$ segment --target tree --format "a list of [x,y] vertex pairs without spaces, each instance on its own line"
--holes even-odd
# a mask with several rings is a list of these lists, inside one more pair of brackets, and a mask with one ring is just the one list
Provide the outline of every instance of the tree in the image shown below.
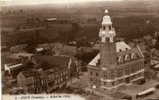
[[80,27],[78,23],[72,23],[72,29],[69,35],[69,41],[70,41],[74,40],[75,36],[76,33],[77,35],[78,30],[79,32]]

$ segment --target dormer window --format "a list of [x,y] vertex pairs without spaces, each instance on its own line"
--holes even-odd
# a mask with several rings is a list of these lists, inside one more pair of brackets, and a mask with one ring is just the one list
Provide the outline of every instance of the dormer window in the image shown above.
[[128,61],[129,59],[129,55],[127,53],[125,56],[125,59],[123,60]]
[[120,57],[117,57],[118,61],[119,64],[123,63],[122,56],[118,56]]
[[136,59],[136,54],[134,53],[131,54],[131,59]]

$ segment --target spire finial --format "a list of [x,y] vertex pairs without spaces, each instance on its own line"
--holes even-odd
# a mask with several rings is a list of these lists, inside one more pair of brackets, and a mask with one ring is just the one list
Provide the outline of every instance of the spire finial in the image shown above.
[[106,8],[105,10],[105,14],[108,14],[108,10]]
[[108,15],[108,11],[109,10],[105,9],[105,14],[107,14],[103,17],[102,24],[102,28],[100,28],[99,35],[100,38],[101,36],[101,42],[106,42],[106,39],[110,41],[108,42],[115,42],[113,40],[116,35],[114,28],[112,26],[112,22],[110,16]]

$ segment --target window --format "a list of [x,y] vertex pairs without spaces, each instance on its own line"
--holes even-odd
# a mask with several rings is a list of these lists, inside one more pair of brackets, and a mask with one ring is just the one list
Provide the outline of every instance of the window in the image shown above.
[[130,66],[131,70],[131,74],[132,73],[136,72],[136,67],[138,67],[138,64]]
[[109,70],[107,73],[107,79],[111,79],[111,72]]
[[109,30],[111,30],[111,26],[109,26]]
[[125,55],[125,61],[128,61],[129,59],[129,55],[127,55],[129,54]]
[[55,80],[55,84],[57,84],[57,80]]
[[115,84],[115,82],[112,82],[112,86],[116,85]]
[[104,78],[106,78],[106,74],[104,74]]
[[93,81],[92,77],[91,79],[90,77],[90,81]]
[[118,59],[118,63],[120,64],[123,63],[123,59],[122,56],[120,56],[116,59]]
[[128,75],[129,73],[129,67],[128,65],[125,69],[125,74]]
[[105,30],[105,26],[103,26],[103,30]]
[[123,70],[122,69],[118,69],[117,73],[117,77],[121,77],[123,74]]
[[111,77],[113,80],[116,76],[116,70],[112,70],[111,73]]
[[137,58],[137,54],[133,53],[132,52],[131,59],[136,59]]
[[96,76],[98,76],[98,73],[96,73]]
[[63,78],[61,78],[61,81],[63,81]]
[[91,73],[90,71],[90,75],[93,75],[92,71]]
[[111,40],[108,38],[106,38],[106,41],[109,42]]

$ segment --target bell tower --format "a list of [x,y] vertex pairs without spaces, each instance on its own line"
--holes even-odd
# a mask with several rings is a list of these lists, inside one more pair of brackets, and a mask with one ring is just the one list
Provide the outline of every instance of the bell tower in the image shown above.
[[108,16],[108,10],[105,10],[105,14],[107,14],[103,17],[102,24],[102,25],[99,32],[99,37],[101,38],[100,47],[101,45],[100,50],[100,57],[101,57],[100,61],[101,67],[107,68],[113,66],[111,65],[116,65],[116,46],[114,40],[114,39],[116,35],[114,28],[112,26],[112,22],[110,16]]

